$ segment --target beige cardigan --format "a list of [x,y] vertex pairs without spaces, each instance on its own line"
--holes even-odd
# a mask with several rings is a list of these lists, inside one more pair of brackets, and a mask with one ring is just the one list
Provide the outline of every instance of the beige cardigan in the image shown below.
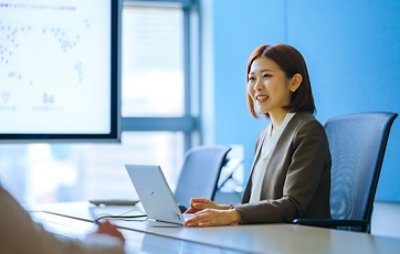
[[[330,176],[331,160],[327,138],[323,126],[309,113],[297,113],[288,124],[277,143],[272,155],[265,173],[259,202],[249,203],[252,184],[251,179],[251,175],[243,196],[242,204],[235,206],[241,217],[241,224],[257,223],[291,222],[294,218],[330,218],[330,206],[329,202],[330,190]],[[255,164],[259,160],[261,152],[262,140],[266,133],[262,132],[259,136],[256,145],[256,150],[251,172],[253,172]]]

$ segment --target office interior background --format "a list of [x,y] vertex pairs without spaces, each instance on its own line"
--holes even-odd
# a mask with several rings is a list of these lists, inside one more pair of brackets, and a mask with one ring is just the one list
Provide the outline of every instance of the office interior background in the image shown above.
[[[121,144],[110,143],[74,144],[0,144],[0,178],[2,183],[19,200],[24,203],[68,201],[101,198],[135,198],[136,195],[124,169],[124,163],[148,163],[161,165],[172,188],[174,188],[185,153],[190,147],[205,144],[225,144],[235,147],[231,156],[237,171],[237,185],[248,180],[256,136],[269,122],[265,119],[253,119],[248,112],[246,102],[245,67],[249,55],[255,47],[261,44],[289,43],[303,53],[309,68],[317,109],[316,117],[323,123],[330,117],[358,112],[377,111],[400,112],[400,91],[399,87],[400,73],[400,2],[392,0],[375,1],[371,0],[335,1],[301,0],[255,0],[241,1],[219,0],[150,0],[134,1],[124,0],[123,5],[122,26]],[[376,201],[394,204],[400,202],[400,166],[400,123],[395,121],[391,131],[376,196]],[[226,191],[240,192],[240,186],[231,186]]]

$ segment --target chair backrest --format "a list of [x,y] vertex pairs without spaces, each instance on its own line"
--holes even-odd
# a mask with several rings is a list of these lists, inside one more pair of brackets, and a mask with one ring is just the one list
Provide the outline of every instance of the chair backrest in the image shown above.
[[175,197],[178,204],[188,207],[191,197],[204,197],[213,200],[216,192],[218,181],[222,167],[225,165],[228,153],[231,149],[230,147],[222,145],[215,145],[211,146],[202,146],[193,148],[186,153],[184,161],[177,184],[175,192]]
[[325,125],[325,130],[327,134],[332,158],[331,179],[331,195],[330,199],[331,207],[331,212],[333,219],[365,220],[370,224],[374,199],[382,163],[384,156],[391,126],[397,115],[396,113],[385,113],[378,112],[374,113],[364,113],[354,114],[332,118],[327,121]]

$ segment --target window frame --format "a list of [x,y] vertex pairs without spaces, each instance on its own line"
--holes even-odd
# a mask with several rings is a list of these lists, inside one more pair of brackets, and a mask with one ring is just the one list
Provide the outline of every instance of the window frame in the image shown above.
[[122,7],[161,7],[166,8],[177,7],[182,8],[183,14],[183,62],[184,84],[184,114],[180,117],[150,117],[121,116],[121,132],[144,132],[155,131],[178,132],[183,132],[184,136],[184,146],[185,151],[196,145],[202,144],[202,134],[200,121],[201,95],[199,87],[199,52],[199,26],[197,1],[191,0],[124,0]]

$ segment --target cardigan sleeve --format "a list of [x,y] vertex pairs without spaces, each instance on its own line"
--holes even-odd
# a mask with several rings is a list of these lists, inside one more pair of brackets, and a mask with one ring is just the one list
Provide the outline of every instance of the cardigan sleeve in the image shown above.
[[116,238],[102,234],[96,234],[92,235],[85,241],[60,238],[47,231],[40,225],[33,222],[29,215],[7,191],[0,186],[0,238],[0,253],[19,253],[32,254],[36,253],[47,254],[62,254],[66,253],[87,254],[109,254],[114,253],[119,254],[124,252],[123,246]]
[[[284,156],[288,157],[288,167],[279,169],[286,173],[283,186],[281,186],[283,195],[275,199],[268,199],[253,203],[240,204],[235,206],[241,217],[241,223],[246,224],[253,223],[291,222],[294,218],[301,217],[307,209],[313,200],[320,185],[327,182],[329,186],[329,179],[324,179],[331,176],[329,173],[323,171],[330,171],[330,157],[329,148],[326,135],[324,130],[318,121],[309,121],[298,127],[295,132],[290,147]],[[329,191],[326,198],[329,204]]]

